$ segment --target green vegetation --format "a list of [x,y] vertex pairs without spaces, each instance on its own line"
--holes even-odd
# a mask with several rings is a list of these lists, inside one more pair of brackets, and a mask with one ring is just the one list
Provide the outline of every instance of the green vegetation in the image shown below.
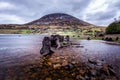
[[101,28],[99,27],[93,27],[89,28],[76,28],[62,29],[49,29],[51,28],[45,29],[38,29],[40,28],[36,29],[38,28],[34,29],[0,29],[0,34],[24,34],[37,33],[50,33],[51,34],[56,33],[54,34],[68,35],[72,36],[75,35],[94,35],[94,32],[97,31],[101,31]]
[[23,29],[0,29],[0,34],[29,34],[33,32],[35,30]]
[[16,34],[20,31],[18,29],[0,29],[0,34]]
[[115,23],[111,23],[106,29],[106,34],[120,34],[120,22],[113,22]]
[[23,34],[27,34],[33,32],[30,30],[24,29],[19,31],[21,32],[19,33]]

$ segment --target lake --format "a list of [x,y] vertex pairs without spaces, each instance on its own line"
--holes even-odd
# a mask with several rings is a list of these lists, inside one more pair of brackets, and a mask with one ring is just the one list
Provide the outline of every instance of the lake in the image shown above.
[[[41,43],[43,38],[46,34],[42,35],[34,34],[36,35],[32,34],[27,35],[19,34],[1,34],[0,37],[0,67],[3,67],[15,65],[24,64],[24,62],[32,63],[33,62],[39,58],[40,54],[39,52],[41,47]],[[107,63],[111,64],[120,70],[120,45],[114,45],[106,44],[105,41],[99,40],[79,40],[78,43],[79,43],[84,47],[78,48],[73,48],[79,53],[78,56],[79,56],[84,60],[86,60],[90,58],[101,59],[102,61],[102,59],[106,61]]]
[[1,63],[0,67],[4,67],[14,65],[16,65],[20,63],[25,63],[23,62],[30,59],[27,59],[28,56],[31,56],[33,58],[32,56],[38,56],[40,55],[39,50],[40,52],[41,44],[42,40],[45,35],[36,35],[28,34],[30,35],[16,34],[1,34],[0,37],[0,65]]

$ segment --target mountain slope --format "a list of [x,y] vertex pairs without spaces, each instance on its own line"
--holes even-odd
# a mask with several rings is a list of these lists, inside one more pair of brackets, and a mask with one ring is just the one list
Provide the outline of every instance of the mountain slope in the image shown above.
[[91,25],[91,24],[81,20],[70,15],[62,13],[52,13],[54,14],[49,14],[44,16],[37,20],[33,21],[29,23],[26,24],[29,25],[57,25],[61,26],[68,25],[69,26],[74,25],[87,26]]

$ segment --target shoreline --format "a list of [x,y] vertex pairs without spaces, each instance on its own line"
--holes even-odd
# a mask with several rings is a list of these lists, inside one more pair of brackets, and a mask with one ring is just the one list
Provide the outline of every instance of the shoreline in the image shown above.
[[[78,55],[79,52],[73,50],[73,48],[71,47],[75,45],[76,46],[76,45],[80,45],[80,44],[76,44],[77,43],[77,41],[74,41],[74,42],[72,41],[72,43],[75,43],[72,46],[71,45],[67,47],[55,51],[55,53],[52,55],[47,57],[43,57],[39,54],[38,56],[37,55],[32,56],[33,54],[31,54],[32,57],[30,57],[30,55],[26,56],[31,58],[28,59],[28,62],[26,61],[26,63],[22,65],[13,66],[5,68],[2,70],[3,71],[3,73],[2,72],[0,72],[0,76],[1,78],[0,78],[1,80],[7,80],[8,79],[11,80],[11,79],[14,79],[17,80],[21,78],[23,80],[27,79],[27,80],[33,80],[34,79],[34,80],[38,80],[38,77],[40,80],[55,80],[55,79],[59,79],[60,78],[61,80],[74,80],[74,79],[78,79],[79,80],[79,79],[85,79],[84,75],[88,75],[88,73],[86,73],[88,69],[89,71],[92,71],[94,73],[95,70],[97,72],[100,72],[96,70],[100,70],[97,68],[97,69],[94,69],[93,67],[95,67],[96,65],[94,65],[88,62],[84,62],[84,61],[82,61],[82,59],[80,57],[82,57],[82,56]],[[113,80],[117,80],[115,76],[106,76],[106,78],[105,79],[113,79]],[[27,64],[29,63],[32,62],[32,58],[35,59],[34,57],[38,57],[36,60],[34,60],[32,64]],[[107,64],[104,64],[106,68],[107,67]],[[103,67],[103,65],[100,65],[100,67]],[[93,68],[93,71],[91,70],[91,67]],[[99,76],[97,79],[101,79]],[[95,73],[95,75],[98,73]],[[1,77],[1,74],[2,74],[2,77]],[[90,74],[91,77],[92,75]],[[61,76],[59,76],[60,74]],[[25,57],[25,56],[22,56]],[[42,75],[40,76],[40,75]],[[92,78],[90,77],[90,78]],[[40,56],[39,55],[40,55]],[[39,57],[38,56],[39,56]],[[94,62],[94,61],[93,61]],[[101,64],[101,63],[100,63]],[[90,67],[90,68],[89,68]],[[96,78],[95,79],[96,79]]]
[[116,45],[120,45],[120,43],[118,42],[106,41],[104,42],[107,44]]

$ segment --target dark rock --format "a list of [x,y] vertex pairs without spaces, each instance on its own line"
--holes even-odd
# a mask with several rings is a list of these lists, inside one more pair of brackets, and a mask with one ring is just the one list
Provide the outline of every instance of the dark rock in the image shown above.
[[89,77],[87,76],[85,76],[85,80],[89,80]]
[[90,37],[87,37],[87,40],[91,40]]
[[56,47],[57,49],[61,47],[60,41],[61,42],[65,41],[64,40],[64,36],[56,35],[51,35],[51,45],[52,47]]
[[77,75],[76,78],[78,80],[85,80],[85,78],[83,76],[79,75]]
[[70,37],[67,35],[65,38],[65,39],[68,43],[70,41]]
[[64,36],[59,36],[60,43],[61,42],[65,41],[64,40]]
[[100,37],[103,37],[105,35],[101,33],[102,34],[97,35]]
[[56,47],[56,36],[55,35],[51,35],[51,45],[52,47]]
[[55,53],[51,50],[51,41],[49,37],[44,37],[43,41],[42,42],[42,47],[40,51],[40,54],[44,55],[42,56],[53,54],[51,53]]
[[114,40],[118,41],[119,39],[119,37],[115,37],[117,38]]
[[65,69],[70,70],[74,68],[74,65],[70,63],[68,65],[64,66]]
[[97,62],[95,61],[89,60],[88,58],[88,62],[92,64],[97,65]]
[[110,37],[111,38],[107,37],[104,39],[107,41],[112,41],[114,40]]
[[104,38],[101,39],[104,40]]
[[71,43],[71,45],[80,45],[80,43]]
[[106,37],[105,39],[107,42],[108,38],[108,37]]
[[115,76],[116,76],[116,72],[114,71],[112,66],[108,65],[108,68],[110,75]]
[[111,37],[107,40],[109,41],[113,41],[113,39]]
[[30,67],[30,71],[34,73],[37,72],[37,68],[32,67],[31,69]]
[[83,46],[78,46],[80,45],[76,46],[76,48],[83,48]]

